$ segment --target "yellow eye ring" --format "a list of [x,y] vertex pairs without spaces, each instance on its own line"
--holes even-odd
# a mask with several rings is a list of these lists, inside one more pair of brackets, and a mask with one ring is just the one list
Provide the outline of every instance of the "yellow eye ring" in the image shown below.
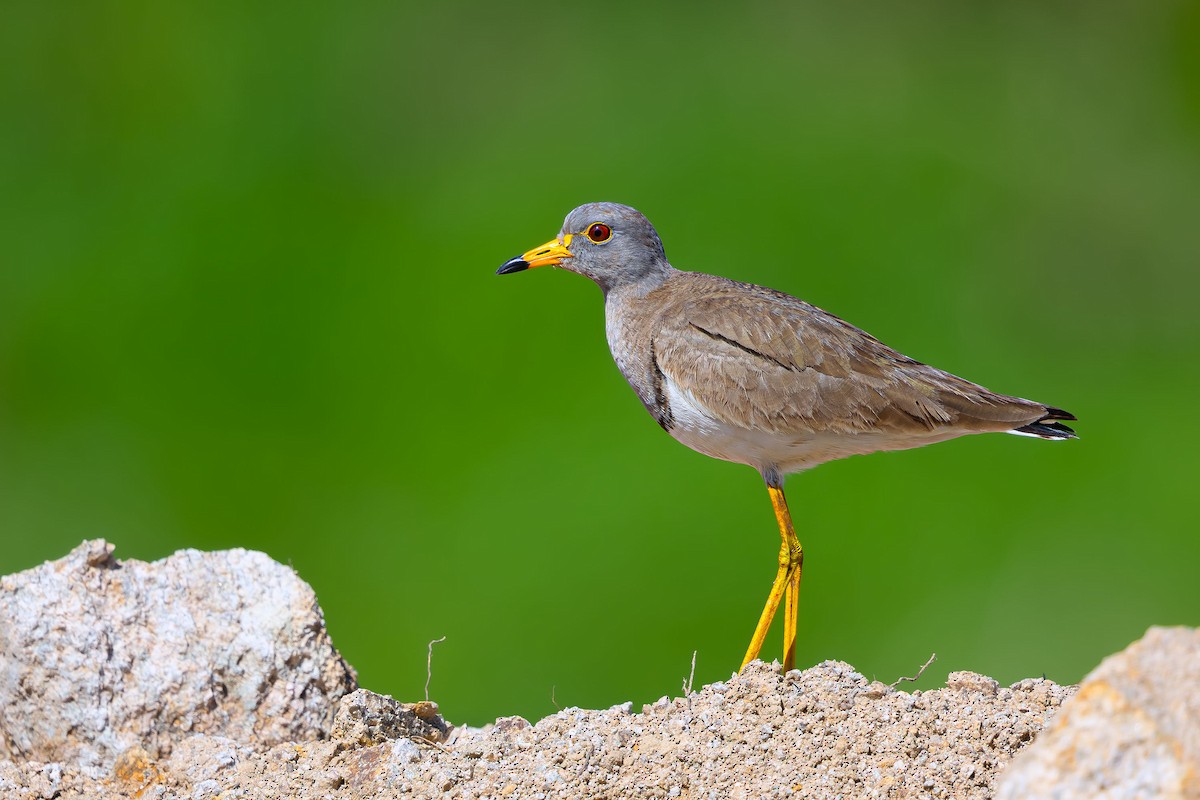
[[605,224],[597,222],[589,225],[586,231],[587,238],[594,243],[598,244],[608,242],[612,237],[613,233],[611,227]]

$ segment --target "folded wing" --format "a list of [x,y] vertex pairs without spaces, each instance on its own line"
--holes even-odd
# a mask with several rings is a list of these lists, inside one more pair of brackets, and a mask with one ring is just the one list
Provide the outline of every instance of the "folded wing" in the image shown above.
[[[672,296],[664,306],[653,335],[656,368],[716,417],[733,426],[776,433],[801,432],[851,434],[870,432],[916,433],[950,427],[965,433],[1009,430],[1039,423],[1052,408],[1027,400],[1001,395],[898,353],[863,331],[814,306],[774,290],[693,273],[691,291]],[[696,292],[699,277],[704,278],[703,291]]]

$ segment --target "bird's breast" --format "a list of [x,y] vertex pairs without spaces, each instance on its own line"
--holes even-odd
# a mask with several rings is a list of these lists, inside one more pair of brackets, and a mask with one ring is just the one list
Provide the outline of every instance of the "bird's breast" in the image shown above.
[[613,313],[611,307],[606,317],[606,335],[611,353],[618,368],[647,410],[665,430],[670,431],[674,423],[669,403],[665,395],[664,379],[656,364],[650,326],[639,324],[637,319],[630,319],[627,314]]

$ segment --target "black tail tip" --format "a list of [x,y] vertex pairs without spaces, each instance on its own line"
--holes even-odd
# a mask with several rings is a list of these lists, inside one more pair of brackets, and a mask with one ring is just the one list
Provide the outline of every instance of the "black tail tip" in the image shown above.
[[1047,406],[1045,416],[1033,423],[1017,428],[1014,432],[1035,436],[1046,439],[1075,439],[1079,437],[1072,428],[1064,424],[1059,420],[1074,421],[1078,418],[1064,410]]
[[1074,421],[1078,418],[1065,410],[1053,407],[1046,407],[1046,414],[1039,422],[1047,420],[1059,420]]

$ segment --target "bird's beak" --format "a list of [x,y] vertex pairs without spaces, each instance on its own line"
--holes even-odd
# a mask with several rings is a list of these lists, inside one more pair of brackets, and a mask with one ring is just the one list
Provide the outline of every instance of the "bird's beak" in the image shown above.
[[572,234],[564,234],[561,241],[557,238],[538,247],[532,249],[519,256],[506,261],[496,272],[501,275],[517,272],[532,268],[549,265],[558,265],[565,259],[573,257],[568,249]]

